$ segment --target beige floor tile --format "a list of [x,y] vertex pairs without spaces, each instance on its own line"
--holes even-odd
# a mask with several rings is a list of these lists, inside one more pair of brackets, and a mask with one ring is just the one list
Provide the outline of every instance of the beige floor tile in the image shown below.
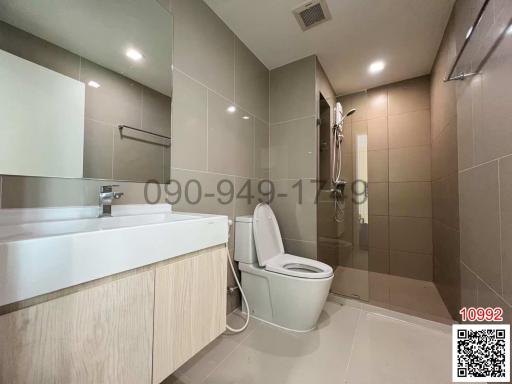
[[[451,328],[444,324],[436,323],[338,296],[332,295],[325,305],[316,330],[309,333],[293,333],[253,319],[247,331],[233,336],[223,335],[212,343],[165,381],[165,383],[194,384],[204,383],[215,384],[235,383],[240,384],[309,384],[314,383],[331,384],[357,384],[450,383]],[[228,316],[229,323],[239,327],[244,321],[239,311]]]
[[[239,346],[241,342],[253,332],[258,327],[263,323],[258,320],[251,319],[247,329],[242,333],[236,334],[232,334],[228,331],[219,337],[203,349],[195,356],[176,371],[171,377],[167,378],[163,384],[180,383],[202,383],[211,373],[216,368]],[[227,323],[235,328],[241,327],[244,323],[245,317],[240,312],[236,311],[228,315]]]
[[210,384],[243,383],[289,384],[314,383],[342,383],[349,359],[352,342],[360,312],[357,308],[341,305],[331,302],[327,302],[320,319],[318,329],[310,333],[305,334],[291,333],[269,325],[260,326],[242,342],[239,348],[214,371],[205,382]]
[[394,318],[374,313],[363,312],[354,340],[354,349],[352,354],[346,383],[355,384],[396,383],[405,384],[412,383],[416,384],[451,383],[451,338],[449,334],[402,321]]

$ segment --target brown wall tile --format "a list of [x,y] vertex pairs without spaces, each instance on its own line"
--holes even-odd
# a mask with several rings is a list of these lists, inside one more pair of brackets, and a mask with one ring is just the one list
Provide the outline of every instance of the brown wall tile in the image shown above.
[[432,220],[428,218],[400,217],[389,217],[390,250],[428,254],[432,254]]
[[459,177],[460,201],[461,260],[471,269],[477,272],[479,276],[497,291],[501,291],[501,267],[500,244],[499,203],[498,161],[476,167],[461,173]]
[[388,89],[389,107],[389,114],[390,116],[404,113],[430,109],[430,80],[429,76],[418,77],[418,78],[392,84]]
[[431,150],[430,146],[422,146],[420,147],[409,147],[389,150],[389,182],[405,182],[418,181],[431,182]]
[[432,207],[431,184],[430,182],[408,182],[406,183],[389,183],[389,212],[390,216],[426,217],[432,217]]
[[427,281],[432,281],[433,275],[432,254],[411,253],[407,252],[391,251],[390,254],[390,274]]

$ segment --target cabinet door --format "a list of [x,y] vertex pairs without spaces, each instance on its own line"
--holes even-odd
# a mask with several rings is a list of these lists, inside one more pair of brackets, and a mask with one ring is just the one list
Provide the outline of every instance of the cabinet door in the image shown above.
[[108,283],[14,312],[0,316],[0,383],[18,384],[19,383],[50,384],[131,383],[136,384],[151,383],[154,276],[154,271],[147,271]]
[[201,349],[225,331],[226,319],[226,286],[227,260],[225,247],[219,247],[189,255],[170,264],[157,268],[155,279],[155,310],[153,383],[159,383],[172,373]]

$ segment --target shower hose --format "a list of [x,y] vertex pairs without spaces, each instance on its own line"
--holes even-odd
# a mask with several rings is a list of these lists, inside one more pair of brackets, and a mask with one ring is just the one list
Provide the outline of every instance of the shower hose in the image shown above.
[[[246,329],[249,324],[250,318],[250,310],[248,302],[236,272],[234,266],[229,250],[229,246],[228,245],[227,250],[228,261],[234,278],[239,289],[246,308],[247,313],[247,317],[245,323],[241,328],[237,329],[233,328],[226,324],[226,328],[231,332],[236,333],[241,333]],[[232,227],[232,222],[233,221],[229,220],[229,226]],[[229,236],[228,238],[228,244],[229,242]]]

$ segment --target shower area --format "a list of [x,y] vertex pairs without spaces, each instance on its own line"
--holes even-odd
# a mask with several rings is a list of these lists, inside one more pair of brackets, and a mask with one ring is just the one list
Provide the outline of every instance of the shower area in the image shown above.
[[[434,320],[450,322],[451,318],[433,282],[434,276],[432,197],[436,184],[432,181],[431,158],[430,93],[430,76],[423,76],[340,97],[333,101],[320,95],[318,107],[318,165],[319,185],[317,211],[317,259],[330,265],[335,272],[331,290],[332,294],[360,300],[377,306]],[[343,112],[336,106],[340,102]]]
[[[319,164],[320,188],[317,209],[317,233],[318,259],[330,265],[334,271],[334,279],[331,289],[332,293],[366,301],[370,300],[368,265],[369,256],[368,195],[368,163],[367,159],[368,135],[367,125],[358,123],[357,116],[359,112],[356,103],[345,103],[339,100],[333,109],[324,97],[320,94],[319,113]],[[357,97],[366,99],[366,91]]]

